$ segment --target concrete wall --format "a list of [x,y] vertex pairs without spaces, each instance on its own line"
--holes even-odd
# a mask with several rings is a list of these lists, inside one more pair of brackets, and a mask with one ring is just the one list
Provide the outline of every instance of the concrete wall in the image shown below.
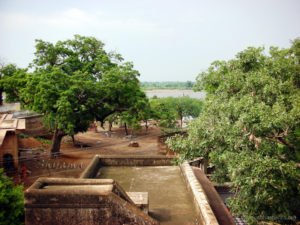
[[93,159],[80,176],[80,178],[94,178],[102,166],[168,166],[173,165],[173,163],[174,157],[158,156],[115,156],[99,155],[95,155]]
[[158,156],[99,156],[100,160],[100,164],[103,166],[168,166],[173,165],[173,163],[174,157]]
[[100,165],[100,157],[97,155],[95,155],[89,164],[82,173],[81,172],[80,178],[95,178],[95,177],[99,170],[101,166]]
[[9,113],[17,111],[19,111],[21,107],[20,104],[21,103],[5,103],[1,106],[0,107],[0,112],[3,113]]
[[207,177],[202,169],[196,167],[192,167],[194,174],[201,186],[207,198],[209,204],[211,208],[219,223],[219,224],[226,225],[235,225],[234,219],[228,209],[225,205],[222,199],[216,190],[214,186],[210,180]]
[[0,148],[0,167],[4,167],[4,158],[3,158],[5,154],[9,154],[12,155],[13,159],[13,164],[15,168],[18,168],[18,146],[17,135],[12,131],[8,131],[5,136],[2,146]]
[[201,219],[201,223],[204,225],[217,225],[219,224],[216,217],[215,216],[211,207],[208,200],[203,188],[196,178],[192,169],[188,162],[184,162],[180,167],[183,175],[187,184],[188,188],[191,192],[193,196],[194,200],[194,203],[199,213]]

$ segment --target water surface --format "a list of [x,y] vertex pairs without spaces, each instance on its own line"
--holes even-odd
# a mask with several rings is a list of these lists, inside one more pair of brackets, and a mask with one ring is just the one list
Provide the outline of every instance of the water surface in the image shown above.
[[195,92],[192,90],[167,90],[163,89],[161,90],[146,90],[145,92],[147,96],[147,97],[151,98],[155,96],[159,98],[168,97],[179,97],[188,96],[192,98],[202,99],[205,97],[205,93],[203,92]]

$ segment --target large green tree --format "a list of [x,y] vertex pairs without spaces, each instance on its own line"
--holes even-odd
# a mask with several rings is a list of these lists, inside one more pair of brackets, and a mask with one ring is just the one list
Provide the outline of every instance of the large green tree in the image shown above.
[[26,107],[34,111],[43,113],[45,118],[46,125],[53,131],[53,139],[50,153],[55,154],[59,153],[61,140],[66,135],[73,135],[79,132],[86,131],[91,121],[97,119],[103,122],[106,117],[116,112],[122,112],[128,110],[140,98],[146,97],[140,89],[138,77],[139,73],[134,69],[131,63],[123,63],[120,54],[108,53],[104,50],[104,44],[100,41],[92,37],[86,37],[75,35],[74,39],[64,41],[60,41],[55,44],[50,43],[39,40],[36,41],[36,57],[31,65],[35,71],[28,75],[26,87],[22,89],[21,99]]
[[204,90],[207,94],[203,114],[189,127],[188,138],[176,137],[168,141],[170,147],[179,152],[183,159],[203,156],[209,159],[216,168],[214,179],[220,182],[231,181],[236,194],[230,202],[232,211],[245,217],[250,223],[255,223],[259,220],[280,220],[280,218],[291,218],[299,212],[300,204],[299,186],[300,178],[299,170],[300,124],[300,40],[296,39],[289,49],[270,48],[269,54],[264,54],[264,48],[249,48],[242,52],[238,53],[235,59],[227,61],[215,61],[208,70],[197,77],[196,90]]
[[92,78],[79,72],[75,73],[71,76],[56,68],[51,71],[39,71],[30,76],[29,76],[27,84],[23,91],[23,99],[26,104],[26,107],[36,112],[40,112],[44,114],[44,121],[46,126],[53,132],[53,136],[51,148],[51,153],[56,155],[59,151],[62,138],[66,135],[73,135],[79,132],[86,131],[90,123],[95,117],[94,109],[95,109],[96,102],[100,95],[97,85]]

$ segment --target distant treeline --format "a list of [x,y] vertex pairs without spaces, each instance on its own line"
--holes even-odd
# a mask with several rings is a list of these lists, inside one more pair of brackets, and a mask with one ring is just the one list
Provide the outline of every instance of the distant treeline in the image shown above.
[[190,81],[181,82],[179,81],[164,81],[162,82],[141,82],[141,85],[143,89],[148,89],[146,90],[153,89],[192,89],[194,84],[194,82]]

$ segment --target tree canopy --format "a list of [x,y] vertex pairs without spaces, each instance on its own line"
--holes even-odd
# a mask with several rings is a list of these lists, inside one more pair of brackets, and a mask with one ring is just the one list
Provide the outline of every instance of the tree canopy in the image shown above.
[[[19,98],[26,108],[44,114],[45,124],[53,133],[53,138],[51,152],[54,154],[59,153],[61,138],[66,135],[73,135],[79,132],[86,131],[93,120],[97,119],[103,122],[107,116],[117,112],[123,112],[132,108],[139,102],[145,101],[146,96],[141,90],[138,78],[139,74],[133,67],[133,63],[123,62],[121,55],[111,52],[109,53],[104,50],[104,44],[95,38],[77,35],[72,39],[58,42],[54,44],[40,40],[36,40],[36,47],[35,58],[30,66],[32,72],[26,74],[26,70],[16,68],[10,65],[1,70],[4,75],[2,86],[9,96]],[[20,83],[14,90],[11,84],[15,81]]]
[[255,223],[259,220],[280,220],[280,218],[294,218],[300,207],[299,184],[300,180],[299,167],[300,154],[299,150],[300,144],[300,40],[296,39],[288,49],[280,49],[272,46],[267,55],[262,48],[249,48],[237,54],[235,59],[227,61],[219,61],[213,62],[210,68],[198,76],[195,88],[207,92],[202,114],[190,125],[187,138],[177,137],[169,140],[169,146],[181,154],[182,159],[191,158],[198,156],[203,156],[209,159],[216,169],[213,178],[218,182],[231,181],[236,194],[230,201],[230,206],[233,212],[243,216],[251,223]]

